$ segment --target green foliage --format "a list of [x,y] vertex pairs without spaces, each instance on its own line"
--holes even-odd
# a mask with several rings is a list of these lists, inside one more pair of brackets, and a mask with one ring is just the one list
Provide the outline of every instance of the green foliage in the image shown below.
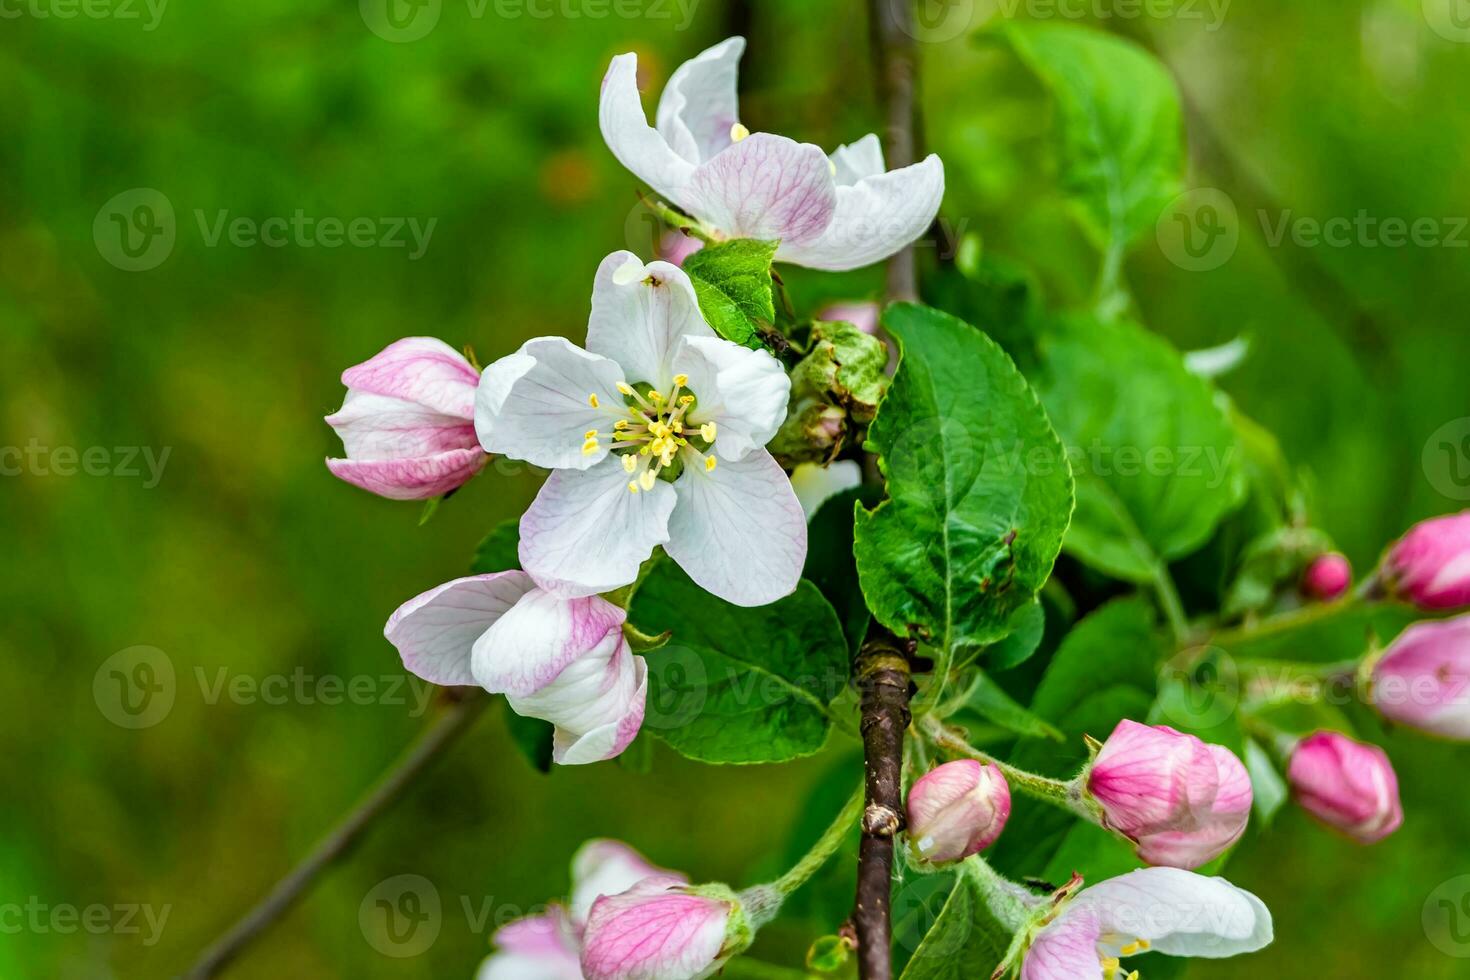
[[862,488],[854,488],[835,495],[824,502],[810,519],[808,530],[808,551],[802,576],[815,585],[836,611],[851,650],[855,654],[863,641],[871,618],[862,594],[853,552],[854,508],[860,503],[875,504],[877,492]]
[[762,339],[775,321],[771,267],[779,242],[739,239],[703,248],[686,259],[683,266],[693,283],[702,313],[708,322],[722,337],[745,346],[758,349],[766,345]]
[[1135,44],[1099,30],[1063,23],[1009,23],[1003,34],[1021,59],[1051,91],[1057,107],[1059,171],[1064,189],[1078,206],[1086,229],[1105,254],[1120,255],[1145,229],[1152,228],[1166,205],[1180,191],[1183,138],[1179,100],[1172,78],[1157,60]]
[[977,668],[965,702],[965,708],[998,726],[1019,735],[1052,739],[1063,742],[1064,736],[1053,725],[1021,705],[987,675]]
[[671,643],[647,655],[650,679],[644,730],[652,732],[685,756],[709,763],[750,763],[786,761],[818,752],[825,743],[832,719],[829,704],[847,687],[848,647],[835,612],[813,584],[803,581],[794,594],[764,607],[744,608],[721,601],[703,591],[672,563],[665,562],[652,572],[636,594],[629,617],[640,629],[651,632],[673,631]]
[[1188,372],[1176,351],[1164,340],[1129,322],[1105,323],[1088,318],[1068,318],[1043,340],[1045,367],[1038,389],[1057,430],[1067,444],[1077,482],[1077,507],[1065,544],[1066,550],[1102,572],[1135,582],[1149,582],[1165,563],[1184,556],[1204,544],[1220,520],[1241,501],[1244,490],[1236,438],[1208,382]]
[[503,715],[507,730],[516,747],[535,770],[542,773],[549,773],[552,765],[554,726],[545,721],[517,714],[506,702]]
[[896,634],[921,636],[949,658],[1004,637],[1014,612],[1030,601],[1051,572],[1072,507],[1072,480],[1059,442],[1034,394],[1004,352],[981,332],[946,314],[915,304],[897,304],[885,312],[884,325],[900,343],[901,365],[869,434],[869,448],[879,454],[889,498],[873,510],[856,513],[855,551],[862,588],[875,617]]
[[792,372],[793,390],[799,385],[824,394],[843,407],[859,422],[870,422],[875,415],[878,403],[889,382],[885,373],[888,357],[886,344],[849,323],[819,321],[813,325],[808,346],[809,353]]
[[510,519],[501,522],[481,541],[477,548],[471,564],[471,572],[476,575],[520,568],[518,552],[519,534],[519,519]]
[[917,947],[901,975],[901,980],[971,980],[988,977],[1004,959],[1013,937],[991,913],[982,890],[978,887],[970,871],[963,866],[954,876],[954,883],[932,924]]
[[1046,627],[1046,617],[1041,601],[1037,598],[1017,609],[1012,615],[1008,625],[1008,636],[985,650],[985,661],[988,668],[997,671],[1009,669],[1020,665],[1036,653],[1042,641]]

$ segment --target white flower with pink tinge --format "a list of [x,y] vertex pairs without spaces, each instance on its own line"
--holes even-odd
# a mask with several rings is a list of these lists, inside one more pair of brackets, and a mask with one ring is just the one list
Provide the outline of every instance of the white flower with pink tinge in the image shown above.
[[422,336],[399,340],[369,360],[346,370],[341,379],[349,390],[341,410],[326,419],[343,441],[347,459],[327,459],[328,470],[343,480],[392,500],[426,499],[448,493],[472,478],[483,466],[487,457],[477,442],[473,423],[474,397],[479,376],[463,355],[439,340]]
[[[1034,936],[1021,964],[1020,980],[1115,980],[1123,976],[1120,959],[1150,951],[1173,956],[1205,958],[1223,958],[1258,951],[1273,941],[1271,913],[1257,897],[1223,880],[1173,868],[1146,868],[1105,881],[1079,892]],[[1126,975],[1136,980],[1137,972]]]
[[937,213],[944,189],[944,168],[937,155],[896,171],[886,171],[879,140],[871,134],[828,155],[818,147],[768,133],[752,133],[740,121],[736,87],[738,65],[746,40],[733,36],[680,66],[670,78],[658,105],[655,128],[649,126],[637,86],[636,54],[615,56],[602,83],[599,117],[604,138],[616,158],[636,176],[722,238],[780,240],[776,260],[833,272],[863,267],[885,259],[924,234]]
[[413,598],[395,611],[385,627],[385,635],[398,650],[408,671],[440,686],[475,685],[506,696],[510,707],[520,715],[542,719],[554,725],[553,758],[558,764],[584,764],[612,758],[622,752],[638,733],[644,716],[648,672],[643,658],[633,655],[622,631],[625,611],[597,596],[564,600],[544,591],[523,571],[506,571],[454,580]]
[[658,545],[703,589],[740,606],[764,605],[793,592],[799,580],[807,546],[806,522],[789,478],[764,447],[784,421],[791,382],[774,356],[720,339],[702,318],[691,281],[683,271],[663,261],[645,264],[630,252],[617,252],[605,258],[596,275],[585,351],[560,337],[535,338],[484,370],[477,393],[476,426],[484,449],[554,470],[521,520],[519,554],[522,567],[551,593],[569,598],[607,592],[635,581],[641,564]]

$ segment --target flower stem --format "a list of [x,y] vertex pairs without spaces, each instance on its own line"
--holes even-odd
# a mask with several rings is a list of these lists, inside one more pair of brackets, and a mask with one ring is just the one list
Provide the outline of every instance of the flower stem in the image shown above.
[[1188,623],[1179,593],[1166,564],[1161,560],[1156,564],[1153,574],[1153,583],[1160,605],[1164,612],[1176,641],[1181,643],[1189,634]]
[[832,823],[807,853],[795,865],[772,884],[785,898],[807,882],[812,876],[839,848],[850,832],[857,824],[863,808],[864,792],[860,787],[849,799]]
[[931,714],[923,718],[920,723],[924,731],[939,748],[951,754],[964,756],[997,767],[1010,785],[1031,796],[1096,822],[1096,815],[1077,793],[1074,782],[1055,779],[1017,768],[971,745]]
[[1356,609],[1365,608],[1375,604],[1359,600],[1358,595],[1351,595],[1335,602],[1314,604],[1289,612],[1265,618],[1256,623],[1217,631],[1208,637],[1208,641],[1211,645],[1230,647],[1267,638],[1329,621]]

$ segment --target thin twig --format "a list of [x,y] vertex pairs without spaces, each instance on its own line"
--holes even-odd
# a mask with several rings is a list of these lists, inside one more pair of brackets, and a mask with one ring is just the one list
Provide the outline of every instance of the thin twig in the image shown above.
[[888,980],[892,976],[890,907],[895,838],[903,823],[902,788],[903,739],[910,722],[910,660],[905,644],[888,631],[875,624],[854,661],[854,682],[860,693],[861,728],[865,759],[865,792],[856,899],[852,919],[858,939],[858,962],[860,980]]
[[[885,121],[883,140],[886,166],[890,169],[907,167],[916,161],[915,114],[918,69],[912,0],[868,0],[871,37],[879,98]],[[908,245],[890,258],[887,268],[887,294],[890,301],[918,299],[916,262],[913,245]]]
[[484,692],[475,689],[456,693],[456,699],[381,778],[377,783],[320,843],[247,914],[202,954],[194,966],[184,975],[186,980],[207,980],[214,977],[299,900],[321,874],[355,845],[378,816],[386,812],[449,745],[468,728],[490,700]]

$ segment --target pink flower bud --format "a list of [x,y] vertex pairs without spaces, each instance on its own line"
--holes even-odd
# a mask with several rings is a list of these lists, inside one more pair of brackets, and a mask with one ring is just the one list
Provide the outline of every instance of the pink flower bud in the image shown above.
[[1418,623],[1404,630],[1389,646],[1372,668],[1372,699],[1379,712],[1393,721],[1448,738],[1470,740],[1470,615],[1452,619]]
[[1302,590],[1305,595],[1319,601],[1331,601],[1343,595],[1352,583],[1352,567],[1347,557],[1334,552],[1321,555],[1309,564],[1304,574],[1302,582]]
[[675,229],[671,229],[661,236],[657,248],[659,258],[681,268],[688,257],[704,247],[704,242]]
[[1097,756],[1087,777],[1088,791],[1104,810],[1103,825],[1137,843],[1139,857],[1150,863],[1192,869],[1216,857],[1238,839],[1247,823],[1252,799],[1249,780],[1240,761],[1225,747],[1207,745],[1199,739],[1165,726],[1149,726],[1126,720],[1120,722]]
[[1396,775],[1386,754],[1379,747],[1358,742],[1336,732],[1320,731],[1302,740],[1291,754],[1287,776],[1299,804],[1320,821],[1343,832],[1360,843],[1369,844],[1382,840],[1399,828],[1403,820]]
[[854,302],[852,303],[836,303],[823,307],[815,316],[816,320],[831,322],[849,322],[863,332],[869,334],[877,334],[881,310],[879,304],[872,302]]
[[583,938],[581,965],[586,980],[696,980],[716,972],[736,947],[727,947],[727,933],[736,904],[695,892],[675,878],[656,876],[646,878],[624,893],[598,898],[591,908]]
[[1011,805],[1009,785],[997,767],[972,760],[960,760],[941,765],[918,779],[910,789],[907,801],[908,836],[912,852],[920,862],[941,863],[957,861],[986,849],[999,837],[1009,816]]
[[1389,590],[1424,609],[1437,610],[1470,606],[1470,510],[1458,514],[1439,517],[1419,523],[1391,547],[1383,562],[1382,573]]
[[343,441],[347,459],[327,459],[328,469],[341,479],[392,500],[426,499],[448,493],[471,479],[487,459],[476,435],[473,417],[478,374],[463,356],[437,339],[418,337],[397,341],[366,362],[348,369],[341,378],[349,390],[341,410],[325,419]]

